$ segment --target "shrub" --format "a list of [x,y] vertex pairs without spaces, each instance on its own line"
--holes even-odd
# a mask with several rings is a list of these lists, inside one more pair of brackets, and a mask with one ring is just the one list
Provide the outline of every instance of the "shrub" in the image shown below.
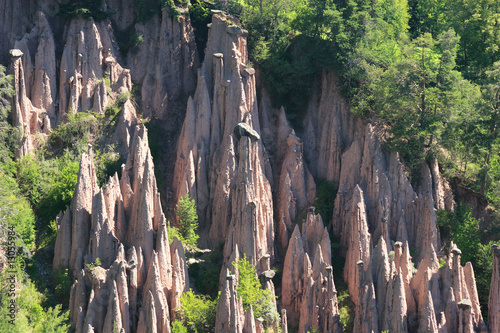
[[221,243],[207,255],[203,256],[204,260],[190,264],[188,268],[189,270],[189,276],[193,278],[194,282],[194,288],[199,292],[213,298],[217,297],[219,289],[219,277],[222,266],[223,250],[223,243]]
[[208,297],[204,295],[197,295],[191,290],[182,294],[180,299],[181,305],[182,303],[181,309],[176,309],[182,318],[182,329],[180,324],[176,324],[176,329],[180,330],[177,332],[188,332],[192,333],[197,332],[215,332],[215,325],[218,297],[213,301]]
[[41,176],[40,191],[40,201],[35,205],[35,209],[40,217],[47,223],[56,217],[60,211],[64,211],[71,202],[77,182],[79,169],[79,160],[71,154],[67,153],[62,156],[51,160],[44,160],[39,163]]
[[68,268],[62,268],[56,270],[53,272],[55,288],[55,300],[59,303],[65,304],[69,304],[69,300],[71,285],[72,278]]
[[183,243],[195,247],[199,237],[196,233],[196,229],[198,228],[198,216],[196,210],[196,206],[194,200],[190,198],[189,194],[182,197],[176,207],[175,211],[177,218],[180,233],[183,239]]
[[[0,332],[67,332],[69,328],[67,324],[68,318],[68,312],[61,314],[61,306],[44,310],[41,305],[44,300],[43,295],[39,293],[26,274],[27,263],[30,259],[29,250],[33,249],[35,232],[34,227],[35,221],[33,213],[26,199],[20,196],[15,186],[15,181],[7,175],[1,174],[0,181],[0,232],[6,232],[8,226],[13,227],[16,233],[14,241],[18,248],[15,261],[9,264],[9,269],[0,271],[0,312]],[[17,312],[14,319],[8,316],[10,310],[7,305],[14,299]],[[8,286],[11,284],[13,275],[15,280],[15,295],[10,295]],[[6,235],[0,235],[0,238],[7,239]]]
[[121,169],[121,165],[124,161],[120,154],[116,152],[115,145],[108,145],[104,150],[96,149],[95,155],[95,159],[96,175],[99,187],[104,187],[107,183],[110,177],[116,173],[120,174]]
[[[16,233],[16,237],[19,237],[16,242],[18,246],[27,248],[29,250],[33,250],[35,241],[35,218],[32,210],[28,202],[19,192],[16,186],[15,180],[9,176],[0,171],[0,223],[1,229],[0,231],[5,232],[7,226],[13,226]],[[2,238],[0,234],[0,238],[6,239],[5,234]]]
[[244,310],[247,311],[250,305],[252,305],[255,318],[264,318],[264,325],[268,326],[273,323],[279,321],[279,315],[276,310],[276,308],[271,290],[266,289],[262,289],[256,274],[256,269],[247,259],[245,253],[244,257],[237,262],[232,263],[238,272],[238,284],[236,288],[237,294],[242,299]]
[[58,15],[64,17],[68,18],[72,18],[76,17],[80,15],[84,18],[88,19],[92,18],[97,21],[101,21],[109,17],[108,13],[102,9],[103,5],[103,0],[76,0],[74,1],[70,1],[67,3],[61,3],[59,6],[59,10]]
[[49,143],[53,147],[55,154],[61,154],[67,150],[76,154],[79,155],[87,149],[87,143],[95,141],[98,133],[99,123],[98,119],[93,113],[85,112],[79,112],[75,114],[70,113],[66,122],[61,124],[55,129],[52,132],[49,137]]
[[188,331],[187,327],[184,326],[181,320],[175,320],[174,322],[173,320],[171,331],[173,333],[188,333]]

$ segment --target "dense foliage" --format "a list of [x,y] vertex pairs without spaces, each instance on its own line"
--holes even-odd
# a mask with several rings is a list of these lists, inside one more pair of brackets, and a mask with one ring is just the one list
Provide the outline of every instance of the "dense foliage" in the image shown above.
[[239,298],[241,296],[245,312],[251,305],[253,309],[254,318],[263,318],[265,326],[278,322],[279,318],[279,315],[276,311],[275,301],[271,290],[267,289],[262,289],[261,285],[257,277],[256,268],[247,260],[246,255],[243,258],[236,262],[232,263],[238,273],[237,276],[238,277],[236,291]]
[[173,323],[172,332],[175,333],[187,332],[185,333],[208,332],[206,333],[215,332],[215,326],[218,297],[213,301],[208,297],[204,295],[197,295],[191,290],[187,292],[184,292],[181,296],[180,301],[182,305],[181,308],[176,310],[180,316],[181,320],[176,320],[180,323]]
[[0,171],[0,237],[2,241],[1,245],[9,262],[0,270],[0,332],[35,332],[58,333],[67,332],[69,328],[68,321],[68,311],[63,312],[60,305],[43,309],[45,298],[36,288],[27,274],[28,267],[31,263],[31,254],[35,246],[35,217],[28,202],[19,192],[14,178]]
[[84,18],[92,18],[98,21],[104,20],[110,16],[103,8],[103,0],[74,0],[59,5],[59,15],[64,17],[71,18],[76,17],[80,15]]
[[198,226],[198,217],[195,202],[194,200],[190,198],[189,194],[187,194],[181,198],[176,206],[175,211],[179,228],[180,240],[185,244],[192,247],[196,247],[197,242],[199,237],[196,233]]

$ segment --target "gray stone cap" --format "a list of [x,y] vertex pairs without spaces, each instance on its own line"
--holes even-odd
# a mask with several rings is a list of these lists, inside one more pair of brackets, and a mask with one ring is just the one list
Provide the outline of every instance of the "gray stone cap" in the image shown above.
[[500,246],[496,244],[493,244],[492,247],[492,251],[495,256],[500,257]]
[[472,306],[472,304],[470,300],[468,299],[463,299],[457,303],[459,309],[463,309],[466,310],[471,308]]
[[233,132],[235,137],[238,141],[240,140],[242,136],[245,136],[250,137],[251,140],[255,142],[256,141],[260,140],[260,135],[252,128],[247,124],[245,123],[238,123],[235,127]]
[[11,49],[10,52],[10,56],[13,58],[17,58],[22,57],[24,53],[21,50],[17,49]]

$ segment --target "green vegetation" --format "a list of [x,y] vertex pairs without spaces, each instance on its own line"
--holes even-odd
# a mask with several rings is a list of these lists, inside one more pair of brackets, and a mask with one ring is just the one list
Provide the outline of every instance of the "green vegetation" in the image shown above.
[[205,332],[210,333],[215,331],[216,314],[218,301],[218,296],[212,301],[209,297],[202,295],[197,295],[191,290],[182,294],[180,299],[181,305],[182,303],[181,309],[176,309],[182,320],[176,320],[172,325],[172,332],[190,332],[188,333]]
[[[0,237],[6,241],[11,242],[16,245],[6,254],[10,257],[8,266],[0,272],[0,331],[5,332],[67,332],[69,328],[68,321],[68,312],[62,312],[61,305],[51,308],[46,308],[42,306],[46,298],[41,294],[37,290],[26,273],[31,263],[31,252],[34,248],[35,224],[35,217],[27,200],[17,190],[15,180],[8,174],[0,171]],[[15,316],[10,316],[12,307],[16,311]]]
[[233,0],[224,8],[221,2],[216,3],[239,18],[243,26],[249,30],[248,43],[251,62],[260,69],[262,80],[277,106],[284,105],[289,119],[300,130],[302,115],[306,112],[312,86],[319,73],[326,69],[336,72],[344,96],[350,100],[353,112],[361,117],[373,119],[387,126],[387,148],[400,152],[412,181],[418,184],[420,164],[437,156],[445,167],[444,173],[449,177],[459,177],[465,184],[488,198],[489,202],[500,208],[500,176],[496,160],[500,141],[498,131],[500,100],[500,34],[496,28],[500,5],[492,0],[479,0],[457,3],[453,1],[379,0],[375,1],[357,0],[352,1],[284,0],[270,2],[249,0]]
[[87,265],[88,269],[91,271],[92,271],[97,267],[102,265],[102,264],[99,257],[97,257],[94,261],[88,264]]
[[266,326],[279,321],[279,315],[276,311],[276,307],[274,301],[274,297],[269,289],[262,289],[256,273],[256,268],[247,260],[246,255],[243,258],[236,262],[232,263],[235,268],[238,272],[238,283],[236,289],[237,295],[242,298],[243,306],[245,312],[252,305],[255,319],[262,318],[264,321],[265,328]]
[[[207,255],[204,255],[201,261],[190,264],[188,268],[189,270],[189,275],[194,281],[194,287],[196,291],[202,294],[207,295],[213,299],[217,297],[219,290],[219,278],[222,266],[223,250],[223,243],[221,243]],[[170,231],[169,236],[170,238]]]
[[59,11],[58,15],[64,17],[68,18],[72,18],[76,17],[80,15],[84,18],[88,19],[92,18],[97,21],[101,21],[109,17],[109,15],[103,8],[103,0],[75,0],[64,3],[59,4]]
[[[55,220],[56,215],[70,204],[77,181],[81,153],[87,151],[87,144],[92,144],[94,148],[96,169],[99,182],[102,186],[109,176],[116,171],[120,162],[120,156],[116,151],[116,147],[105,144],[103,137],[111,132],[120,110],[113,109],[106,115],[100,115],[91,111],[68,115],[66,122],[53,130],[46,142],[37,142],[37,153],[13,161],[14,153],[21,134],[8,123],[7,114],[12,94],[11,77],[5,75],[5,69],[1,66],[0,71],[0,178],[0,228],[3,235],[10,225],[16,234],[17,260],[15,275],[16,282],[15,305],[17,311],[14,326],[8,323],[7,308],[4,304],[10,304],[12,297],[8,295],[6,284],[10,283],[11,273],[0,273],[0,281],[3,291],[0,295],[0,331],[19,332],[68,332],[68,312],[62,310],[61,304],[68,304],[71,281],[68,270],[54,271],[49,280],[43,273],[51,264],[51,246],[54,242],[57,231]],[[130,96],[123,94],[116,98],[120,108]],[[43,295],[37,290],[43,290]]]
[[0,65],[0,163],[4,166],[12,161],[14,157],[14,151],[21,137],[19,131],[11,126],[8,121],[8,114],[10,110],[10,100],[14,94],[14,91],[12,87],[12,75],[5,75],[6,69],[4,66]]
[[206,44],[208,37],[208,31],[209,29],[207,25],[211,22],[212,16],[210,10],[216,8],[209,3],[202,0],[193,0],[189,8],[189,12],[191,23],[194,29],[196,43],[198,52],[200,56],[200,59],[204,59],[204,52]]
[[176,206],[175,212],[179,228],[179,233],[178,238],[186,245],[192,247],[196,247],[197,242],[199,237],[196,233],[198,226],[198,217],[196,209],[195,201],[190,198],[189,194],[187,194],[181,198]]
[[329,225],[333,214],[334,203],[338,189],[338,186],[333,182],[325,180],[317,180],[317,196],[314,205],[318,213],[322,216],[323,222],[325,225]]
[[472,216],[471,208],[466,205],[458,205],[454,212],[442,210],[438,211],[438,224],[442,235],[448,245],[452,240],[462,252],[461,259],[461,263],[471,262],[473,266],[475,275],[478,294],[483,316],[487,319],[488,309],[488,303],[492,272],[493,255],[491,251],[491,246],[494,242],[485,241],[487,230],[479,230],[479,221]]
[[349,332],[353,332],[354,322],[355,305],[352,301],[349,293],[347,284],[343,278],[343,272],[345,264],[345,258],[341,256],[340,241],[331,237],[331,242],[332,264],[334,277],[334,281],[337,291],[337,298],[340,317],[340,320],[343,325],[343,332],[347,333]]

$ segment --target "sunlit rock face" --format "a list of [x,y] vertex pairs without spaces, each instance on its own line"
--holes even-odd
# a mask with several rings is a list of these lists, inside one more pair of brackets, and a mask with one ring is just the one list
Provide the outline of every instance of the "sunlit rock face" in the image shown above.
[[[104,188],[98,188],[92,158],[92,151],[82,155],[78,180],[72,202],[64,214],[60,214],[57,219],[58,227],[53,265],[54,269],[69,268],[76,280],[71,291],[71,320],[78,332],[109,332],[116,325],[125,332],[146,331],[170,332],[170,317],[178,306],[179,295],[190,288],[185,255],[182,244],[177,239],[169,246],[166,221],[161,207],[146,130],[144,126],[136,126],[127,161],[122,167],[121,180],[116,173]],[[84,292],[90,288],[90,294]]]
[[[172,206],[188,193],[195,200],[200,218],[200,245],[214,248],[218,242],[224,242],[224,262],[221,274],[221,296],[216,323],[218,331],[262,332],[262,322],[254,319],[252,307],[245,311],[235,291],[237,272],[233,272],[232,262],[246,255],[261,277],[270,277],[271,266],[282,267],[281,287],[264,278],[264,287],[281,294],[275,306],[284,310],[281,325],[297,326],[299,331],[341,332],[341,326],[333,274],[343,276],[355,307],[355,332],[385,331],[396,332],[476,332],[487,331],[480,310],[472,264],[462,266],[460,250],[452,245],[449,253],[442,254],[435,209],[453,209],[454,205],[449,184],[441,177],[436,159],[421,167],[421,182],[417,188],[410,183],[397,153],[386,151],[376,122],[353,117],[340,92],[335,74],[324,71],[305,114],[301,130],[294,131],[287,120],[285,110],[272,107],[265,90],[257,100],[256,70],[249,66],[245,32],[223,13],[215,11],[201,68],[188,15],[172,18],[166,8],[145,23],[137,23],[133,4],[128,1],[105,0],[103,5],[113,13],[110,19],[99,22],[81,18],[68,19],[65,28],[55,16],[57,1],[0,1],[0,8],[4,8],[0,28],[0,62],[10,65],[16,95],[12,107],[12,121],[22,134],[16,157],[21,158],[36,149],[36,135],[45,136],[71,114],[92,110],[101,114],[120,94],[132,92],[132,83],[140,86],[142,115],[166,121],[185,119],[175,149],[176,158],[172,162]],[[53,268],[69,268],[74,278],[69,307],[72,322],[77,332],[109,332],[117,328],[125,332],[168,332],[182,293],[190,288],[184,248],[177,239],[170,246],[146,132],[131,101],[124,102],[112,140],[120,142],[127,158],[120,176],[113,175],[104,189],[97,186],[92,149],[82,155],[77,185],[71,205],[57,217],[58,230]],[[338,185],[332,216],[318,216],[312,207],[316,198],[316,181],[323,178]],[[489,309],[489,332],[500,331],[498,253],[496,246]],[[114,30],[132,29],[144,38],[141,44],[126,54],[120,54]],[[335,236],[346,262],[343,272],[333,272],[330,235]],[[324,226],[322,220],[331,220],[331,224]]]

